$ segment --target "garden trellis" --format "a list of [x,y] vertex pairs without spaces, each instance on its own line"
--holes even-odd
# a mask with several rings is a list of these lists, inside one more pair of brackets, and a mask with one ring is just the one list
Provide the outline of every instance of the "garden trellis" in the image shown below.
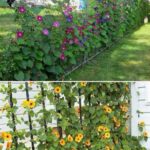
[[[137,0],[133,1],[129,0],[125,1],[116,0],[98,1],[94,0],[92,1],[88,1],[86,9],[78,10],[72,6],[68,3],[60,2],[55,5],[45,6],[45,8],[36,6],[31,8],[22,3],[16,5],[16,18],[17,22],[20,26],[16,30],[16,37],[12,39],[7,51],[4,51],[4,55],[1,56],[1,60],[3,65],[0,76],[4,79],[6,78],[12,80],[12,79],[19,80],[48,80],[60,79],[89,60],[93,58],[103,50],[105,50],[115,43],[122,37],[126,34],[142,24],[145,16],[147,15],[146,7],[148,7],[148,1]],[[12,66],[4,62],[6,58],[10,58]],[[37,12],[46,9],[46,13],[41,15]]]
[[[79,150],[83,149],[96,150],[102,149],[111,150],[112,148],[117,149],[123,148],[124,149],[142,149],[137,139],[130,136],[127,130],[126,123],[128,119],[128,107],[130,102],[129,99],[130,96],[129,91],[129,85],[125,83],[88,83],[84,82],[78,83],[57,83],[27,82],[17,83],[10,83],[0,84],[0,97],[3,102],[1,108],[2,113],[0,127],[2,131],[0,140],[3,142],[7,140],[12,140],[11,149],[44,149],[55,149],[66,150],[75,149]],[[6,135],[12,136],[12,138],[6,138]]]

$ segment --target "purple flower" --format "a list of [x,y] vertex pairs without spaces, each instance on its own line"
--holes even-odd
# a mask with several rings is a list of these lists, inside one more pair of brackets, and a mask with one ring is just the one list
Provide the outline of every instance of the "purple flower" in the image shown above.
[[69,12],[66,10],[64,10],[64,15],[67,16],[69,15]]
[[65,60],[65,56],[63,52],[60,56],[61,61],[62,60]]
[[57,21],[56,20],[53,24],[54,27],[59,27],[60,25],[61,24]]
[[43,17],[41,16],[37,16],[37,20],[40,22],[44,21],[43,20]]
[[43,29],[42,33],[45,35],[49,35],[49,30],[47,29]]
[[21,31],[17,31],[17,35],[16,33],[17,38],[22,38],[23,36],[23,32]]
[[24,6],[20,6],[18,9],[19,12],[21,13],[25,13],[26,10]]

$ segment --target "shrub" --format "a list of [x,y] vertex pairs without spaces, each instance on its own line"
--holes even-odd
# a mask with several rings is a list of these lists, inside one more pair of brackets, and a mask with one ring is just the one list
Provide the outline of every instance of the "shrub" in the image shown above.
[[[16,20],[20,27],[16,32],[16,38],[12,40],[7,51],[9,51],[10,55],[15,66],[15,70],[11,69],[12,75],[9,79],[22,80],[49,80],[60,79],[69,68],[82,62],[86,58],[93,54],[102,47],[106,47],[125,34],[130,31],[141,25],[146,14],[145,9],[147,2],[140,0],[131,1],[133,0],[122,1],[124,0],[101,0],[93,0],[89,2],[87,9],[81,11],[77,11],[74,7],[70,6],[66,3],[63,2],[47,8],[51,11],[42,16],[33,11],[33,8],[30,8],[24,4],[20,4],[20,5],[16,7]],[[8,73],[4,72],[2,76]]]

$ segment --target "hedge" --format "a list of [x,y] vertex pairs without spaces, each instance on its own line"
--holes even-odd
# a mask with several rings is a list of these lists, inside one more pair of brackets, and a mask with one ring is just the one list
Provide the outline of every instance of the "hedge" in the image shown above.
[[43,16],[38,14],[37,11],[33,11],[33,9],[22,3],[16,6],[16,22],[19,24],[20,28],[16,29],[16,37],[12,39],[11,43],[8,44],[8,49],[4,53],[1,59],[1,65],[0,67],[1,71],[0,78],[8,80],[54,80],[63,78],[66,72],[71,69],[71,68],[80,64],[86,59],[93,55],[102,48],[106,47],[113,43],[117,43],[117,40],[125,35],[127,32],[132,31],[143,24],[144,17],[147,15],[148,1],[138,0],[90,0],[87,8],[79,11],[64,1],[56,3],[56,5],[47,7],[50,12],[43,15]]
[[[131,118],[128,112],[130,104],[130,85],[127,83],[88,83],[84,82],[76,83],[36,83],[36,84],[39,89],[39,93],[35,97],[35,99],[30,99],[30,92],[35,89],[35,82],[33,87],[32,81],[21,84],[14,88],[12,88],[11,82],[7,85],[1,85],[0,90],[1,93],[6,94],[6,98],[3,99],[4,103],[3,112],[5,112],[8,119],[7,127],[10,127],[10,131],[3,131],[1,134],[0,141],[2,142],[6,141],[11,143],[11,150],[26,150],[30,149],[49,150],[115,150],[123,149],[128,150],[145,150],[145,148],[141,147],[139,140],[147,140],[148,136],[143,128],[145,123],[140,123],[139,127],[142,134],[139,138],[131,136],[128,131],[129,127],[127,121]],[[17,93],[18,90],[25,91],[27,98],[20,103],[17,99],[13,97],[13,93]],[[29,125],[29,130],[21,129],[20,130],[16,127],[23,124]],[[54,117],[57,121],[57,125],[55,128],[50,125]],[[18,117],[17,113],[21,110],[23,115]],[[52,109],[47,105],[53,105],[55,109]],[[26,114],[29,119],[25,119]]]

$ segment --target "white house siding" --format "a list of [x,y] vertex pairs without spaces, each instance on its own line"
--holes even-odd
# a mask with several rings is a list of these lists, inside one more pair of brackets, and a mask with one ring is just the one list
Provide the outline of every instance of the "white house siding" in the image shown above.
[[[138,129],[138,124],[140,121],[144,121],[145,123],[145,132],[146,130],[149,134],[149,137],[147,142],[143,141],[140,143],[148,149],[146,150],[150,150],[150,82],[134,82],[136,83],[132,83],[131,90],[132,88],[132,99],[131,112],[132,116],[131,123],[131,134],[134,136],[139,136],[140,134],[139,130]],[[139,112],[141,113],[138,113]]]

